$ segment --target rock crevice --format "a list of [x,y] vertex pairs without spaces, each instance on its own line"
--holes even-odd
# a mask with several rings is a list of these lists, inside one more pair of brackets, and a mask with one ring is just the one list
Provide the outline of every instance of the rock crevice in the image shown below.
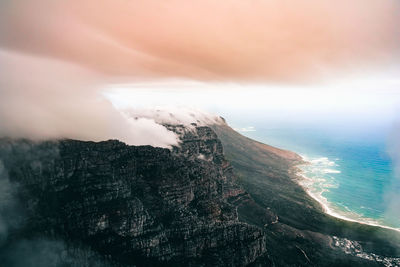
[[156,148],[149,146],[130,146],[115,140],[96,143],[72,140],[35,143],[24,140],[15,141],[4,139],[0,141],[0,156],[3,161],[12,181],[20,185],[18,196],[26,210],[27,221],[24,225],[24,232],[58,236],[69,242],[80,242],[118,263],[134,265],[156,265],[171,264],[185,266],[191,265],[236,266],[247,265],[266,253],[266,242],[264,233],[260,228],[238,221],[237,205],[249,198],[248,194],[238,186],[230,165],[225,159],[221,142],[211,128],[203,126],[199,127],[194,125],[190,129],[180,126],[168,126],[169,129],[179,133],[181,140],[180,145],[170,149]]

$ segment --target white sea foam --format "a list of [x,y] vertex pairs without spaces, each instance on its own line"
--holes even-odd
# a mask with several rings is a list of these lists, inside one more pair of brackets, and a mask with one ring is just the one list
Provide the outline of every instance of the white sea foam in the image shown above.
[[341,171],[332,169],[323,169],[322,172],[327,174],[330,173],[341,173]]
[[311,158],[304,155],[301,155],[307,163],[299,166],[300,170],[298,174],[300,178],[298,181],[299,185],[302,186],[311,197],[320,203],[324,211],[328,214],[337,218],[348,221],[380,227],[393,230],[400,232],[400,228],[396,228],[383,225],[378,220],[362,217],[361,215],[351,211],[347,206],[343,206],[347,211],[341,210],[331,203],[328,200],[324,195],[325,192],[329,192],[329,188],[336,188],[339,186],[335,180],[331,175],[342,173],[338,170],[331,167],[339,167],[335,162],[330,160],[326,157],[315,158]]
[[310,160],[311,163],[321,165],[331,166],[335,166],[337,164],[333,161],[331,161],[326,157],[321,157],[319,158],[318,158]]

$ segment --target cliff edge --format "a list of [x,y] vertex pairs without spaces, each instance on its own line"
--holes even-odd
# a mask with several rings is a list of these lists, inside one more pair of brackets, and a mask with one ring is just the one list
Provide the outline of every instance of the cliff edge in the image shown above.
[[70,140],[35,142],[26,140],[0,139],[0,262],[8,266],[223,266],[396,266],[400,263],[400,237],[390,230],[344,221],[325,214],[321,208],[296,182],[296,165],[303,162],[297,154],[260,143],[240,135],[224,123],[202,126],[192,123],[191,125],[163,124],[179,137],[179,144],[169,149],[146,146],[130,146],[116,140],[93,142]]

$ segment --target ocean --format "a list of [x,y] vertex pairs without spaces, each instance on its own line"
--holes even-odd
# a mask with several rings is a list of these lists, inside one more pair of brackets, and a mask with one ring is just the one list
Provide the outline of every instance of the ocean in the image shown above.
[[396,178],[392,161],[387,151],[388,146],[387,141],[388,133],[387,129],[366,129],[356,132],[344,129],[337,130],[314,127],[266,127],[261,124],[247,130],[242,128],[242,134],[267,144],[293,151],[299,154],[307,161],[312,163],[301,167],[304,178],[300,183],[311,195],[320,202],[331,215],[346,219],[374,225],[400,229],[400,211],[393,207],[399,204],[394,202],[400,200],[400,185]]

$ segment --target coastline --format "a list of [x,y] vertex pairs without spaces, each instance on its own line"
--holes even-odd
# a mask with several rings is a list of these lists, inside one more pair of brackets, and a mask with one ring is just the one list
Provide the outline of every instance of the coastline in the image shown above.
[[354,219],[335,211],[330,207],[330,203],[327,198],[322,195],[327,189],[323,190],[317,194],[312,191],[310,187],[314,182],[313,178],[307,177],[305,171],[300,167],[305,166],[309,166],[313,164],[311,161],[305,159],[305,156],[301,155],[302,160],[303,162],[298,164],[294,166],[296,169],[295,176],[295,180],[299,186],[301,186],[308,195],[319,203],[325,213],[333,217],[343,220],[356,223],[382,228],[395,231],[400,233],[400,228],[398,228],[387,226],[374,222],[372,218],[369,219],[372,221],[366,221]]

